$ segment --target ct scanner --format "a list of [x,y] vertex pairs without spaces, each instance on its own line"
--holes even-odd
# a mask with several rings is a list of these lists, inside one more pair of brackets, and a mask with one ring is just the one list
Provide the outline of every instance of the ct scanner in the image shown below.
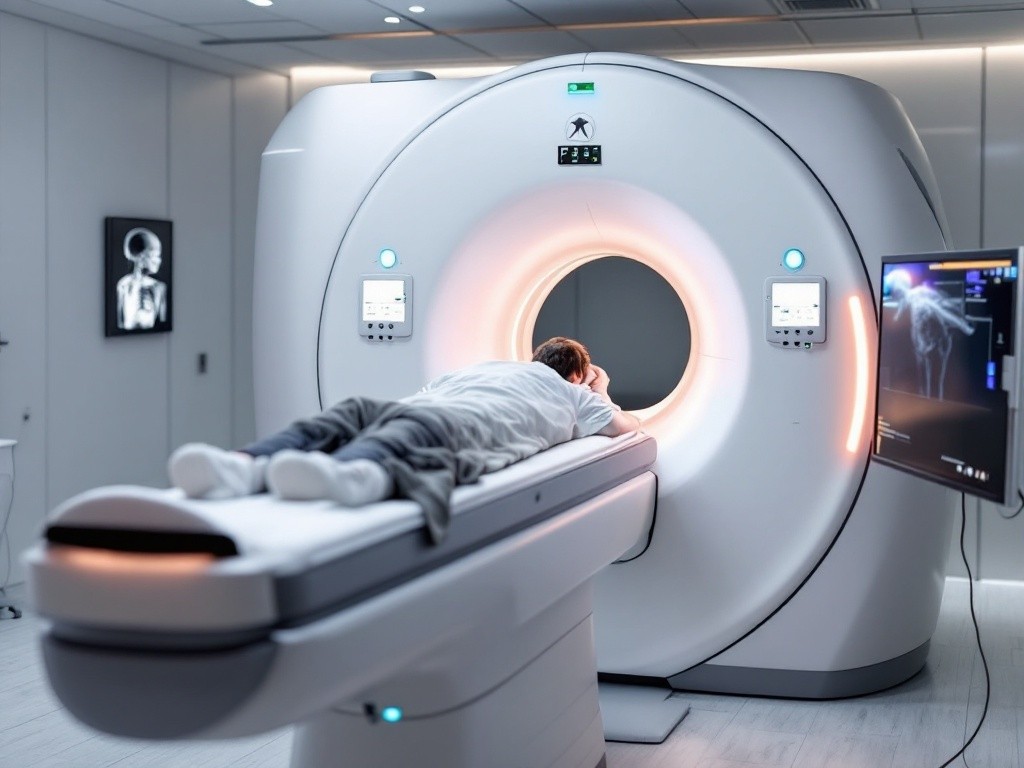
[[[884,254],[944,250],[946,229],[930,167],[916,134],[894,97],[863,81],[821,73],[696,66],[616,53],[551,58],[483,79],[440,81],[411,72],[313,91],[291,110],[262,155],[254,305],[256,431],[262,435],[352,393],[399,398],[437,374],[486,358],[528,358],[538,312],[554,285],[575,268],[606,253],[635,259],[657,271],[676,290],[690,320],[692,349],[683,377],[664,400],[642,411],[643,434],[572,441],[456,491],[449,536],[436,546],[425,539],[414,503],[395,500],[361,511],[263,498],[195,503],[169,491],[121,487],[95,490],[64,503],[48,520],[47,539],[28,553],[32,601],[49,623],[43,647],[53,687],[72,713],[103,731],[160,738],[231,736],[299,722],[293,765],[492,766],[593,766],[605,764],[594,666],[611,680],[658,682],[682,689],[814,698],[856,695],[898,684],[922,668],[937,618],[952,522],[953,493],[869,461],[879,262]],[[817,283],[822,300],[819,336],[789,336],[776,325],[766,295],[784,281]],[[404,304],[385,324],[362,311],[375,280],[397,282]],[[780,262],[795,247],[807,261],[793,272]],[[673,344],[674,328],[655,328],[656,343]]]

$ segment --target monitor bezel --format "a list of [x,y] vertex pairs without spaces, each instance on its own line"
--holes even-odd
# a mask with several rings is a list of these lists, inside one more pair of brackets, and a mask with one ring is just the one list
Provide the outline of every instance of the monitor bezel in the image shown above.
[[[1018,466],[1017,436],[1019,432],[1020,372],[1021,347],[1024,342],[1022,335],[1022,321],[1024,317],[1024,292],[1020,284],[1024,277],[1020,274],[1024,259],[1024,247],[1011,248],[992,248],[889,255],[881,258],[878,276],[877,331],[874,416],[871,447],[871,460],[909,474],[953,489],[959,492],[1004,506],[1016,505],[1020,473]],[[1014,299],[1013,329],[1015,334],[1013,356],[1004,356],[1003,379],[999,388],[1007,394],[1007,418],[1005,440],[1004,488],[1001,495],[996,491],[968,487],[948,478],[906,465],[878,454],[878,424],[881,388],[880,383],[882,346],[883,298],[883,285],[886,265],[905,263],[923,263],[937,261],[986,261],[1010,259],[1017,268],[1017,284]]]

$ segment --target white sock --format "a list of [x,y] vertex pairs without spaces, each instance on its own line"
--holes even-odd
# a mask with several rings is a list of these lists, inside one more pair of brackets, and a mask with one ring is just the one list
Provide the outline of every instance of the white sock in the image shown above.
[[224,499],[254,494],[263,490],[265,469],[268,462],[266,457],[254,458],[246,454],[222,449],[202,443],[191,443],[178,448],[171,456],[168,462],[168,473],[173,484],[184,491],[189,498],[206,499]]
[[361,459],[350,461],[339,461],[326,454],[316,451],[306,452],[287,450],[275,454],[271,459],[267,472],[267,482],[272,492],[284,499],[300,500],[329,499],[346,506],[361,506],[388,498],[393,491],[393,484],[390,476],[380,464],[371,460]]

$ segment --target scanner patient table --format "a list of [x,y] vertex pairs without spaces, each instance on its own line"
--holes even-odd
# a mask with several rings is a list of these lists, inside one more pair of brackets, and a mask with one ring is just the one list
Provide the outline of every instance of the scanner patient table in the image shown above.
[[156,738],[239,736],[299,722],[293,765],[396,765],[416,755],[424,766],[583,766],[591,768],[604,760],[592,639],[590,579],[602,566],[645,545],[653,516],[655,440],[640,433],[617,438],[590,437],[565,443],[454,491],[449,535],[437,546],[428,543],[417,504],[397,499],[350,511],[328,502],[289,502],[265,495],[222,501],[189,501],[177,491],[118,486],[83,493],[58,508],[48,521],[46,540],[28,553],[34,604],[50,625],[44,638],[44,656],[53,687],[71,712],[89,725],[119,735]]

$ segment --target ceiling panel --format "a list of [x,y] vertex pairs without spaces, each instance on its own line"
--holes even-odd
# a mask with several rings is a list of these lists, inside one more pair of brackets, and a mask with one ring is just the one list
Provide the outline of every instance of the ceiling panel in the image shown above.
[[490,33],[458,36],[459,39],[502,60],[518,61],[564,54],[586,52],[592,49],[585,42],[567,33],[554,30],[545,30],[518,34],[514,33]]
[[157,23],[166,23],[172,20],[156,15],[141,12],[112,3],[107,0],[33,0],[38,5],[56,9],[119,27],[131,29]]
[[574,36],[590,45],[593,50],[633,53],[645,52],[684,52],[693,50],[692,44],[673,29],[663,28],[642,28],[631,30],[595,30],[573,32]]
[[[203,24],[259,21],[269,19],[280,19],[284,17],[275,10],[277,6],[269,8],[260,8],[242,0],[115,0],[110,2],[103,0],[104,4],[108,5],[113,13],[128,12],[133,9],[156,17],[160,20],[185,24]],[[82,5],[92,4],[96,0],[69,0],[69,4]],[[35,0],[52,4],[55,0]],[[286,3],[282,2],[280,11]]]
[[232,39],[324,35],[324,30],[300,22],[290,21],[264,21],[262,22],[230,23],[224,24],[199,25],[196,27],[212,36]]
[[423,65],[433,63],[444,63],[487,60],[488,59],[455,39],[441,36],[405,40],[353,40],[297,42],[288,44],[297,50],[310,53],[338,64],[388,68]]
[[916,9],[924,10],[933,9],[951,9],[956,8],[968,11],[976,8],[980,6],[985,7],[993,7],[1015,5],[1020,6],[1020,0],[911,0],[912,6]]
[[682,29],[683,34],[699,48],[720,49],[806,48],[809,44],[794,22],[765,22],[763,23],[736,23],[716,25],[689,26]]
[[378,0],[382,6],[436,30],[471,29],[481,28],[526,26],[542,24],[540,20],[536,18],[519,5],[505,0],[420,0],[427,10],[420,14],[412,14],[407,10],[414,0]]
[[682,0],[682,4],[696,17],[713,17],[755,15],[777,15],[777,10],[769,0]]
[[858,44],[888,44],[919,40],[918,28],[913,17],[905,17],[887,17],[800,21],[799,25],[813,45]]
[[[393,14],[379,5],[367,0],[278,0],[273,9],[279,9],[278,13],[292,20],[299,21],[332,33],[395,32],[404,27],[408,29],[413,27],[407,24],[392,25],[384,23],[383,18]],[[234,0],[241,4],[243,0]]]
[[925,14],[918,17],[923,39],[927,42],[1024,42],[1024,9],[1015,11],[998,11],[961,14]]
[[283,44],[270,43],[252,44],[207,47],[207,50],[220,57],[251,66],[284,74],[288,74],[291,68],[301,59],[311,65],[320,65],[334,63],[307,52],[299,52]]
[[161,25],[151,25],[137,30],[139,34],[176,44],[201,48],[214,55],[220,54],[216,47],[202,46],[202,41],[218,37],[200,29],[174,24],[163,24]]
[[642,21],[687,18],[691,18],[692,14],[676,0],[631,0],[627,2],[620,0],[588,0],[581,2],[574,0],[516,0],[519,4],[550,24],[601,23],[627,21]]
[[[375,68],[402,67],[428,64],[517,62],[545,56],[592,50],[610,50],[667,55],[691,55],[697,50],[742,52],[775,49],[806,51],[817,46],[887,46],[955,43],[1024,42],[1024,0],[877,0],[882,13],[791,21],[569,31],[543,29],[545,24],[637,22],[751,15],[774,16],[777,10],[770,0],[421,0],[428,9],[422,16],[407,11],[413,0],[278,0],[270,9],[259,8],[241,0],[0,0],[0,9],[185,62],[230,60],[282,72],[293,66],[331,62]],[[202,39],[413,31],[422,25],[441,31],[512,27],[537,27],[535,31],[494,32],[423,38],[203,46]],[[404,18],[400,25],[384,24],[383,17],[393,13]],[[908,14],[885,17],[885,11]],[[233,63],[225,71],[239,71]]]

